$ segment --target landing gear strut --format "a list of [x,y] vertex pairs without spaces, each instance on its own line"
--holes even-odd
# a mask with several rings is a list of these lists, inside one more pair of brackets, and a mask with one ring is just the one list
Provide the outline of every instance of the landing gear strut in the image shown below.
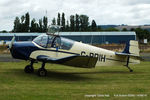
[[34,61],[31,61],[30,65],[27,65],[24,69],[25,72],[28,73],[33,73],[34,71],[33,65]]
[[46,76],[47,74],[47,70],[45,68],[45,62],[43,62],[41,68],[39,68],[37,74],[40,76]]
[[129,70],[130,72],[134,72],[133,71],[129,66],[129,62],[130,56],[128,56],[127,60],[127,64],[125,65]]

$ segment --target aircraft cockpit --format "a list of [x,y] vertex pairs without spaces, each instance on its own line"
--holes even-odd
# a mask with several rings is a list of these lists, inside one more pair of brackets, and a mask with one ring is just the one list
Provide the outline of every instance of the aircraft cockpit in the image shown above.
[[43,34],[39,36],[34,39],[33,42],[40,46],[44,48],[54,48],[67,50],[71,49],[72,45],[73,47],[74,41],[72,40],[61,37],[58,35],[59,36],[55,35],[51,35]]

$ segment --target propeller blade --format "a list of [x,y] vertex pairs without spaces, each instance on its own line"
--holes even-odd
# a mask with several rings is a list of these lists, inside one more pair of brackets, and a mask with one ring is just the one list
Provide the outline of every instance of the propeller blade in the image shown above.
[[10,50],[15,40],[15,35],[14,35],[9,45],[9,48]]

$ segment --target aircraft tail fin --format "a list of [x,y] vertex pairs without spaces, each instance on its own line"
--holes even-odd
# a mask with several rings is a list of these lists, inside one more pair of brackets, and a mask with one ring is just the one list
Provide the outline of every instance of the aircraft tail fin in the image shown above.
[[134,71],[129,67],[129,63],[134,64],[139,64],[141,59],[139,56],[139,50],[140,52],[139,48],[138,41],[130,40],[126,45],[125,50],[124,48],[123,52],[120,53],[116,52],[116,56],[117,55],[121,58],[119,59],[124,59],[126,61],[126,65],[125,65],[130,71],[130,72]]
[[130,54],[135,56],[139,56],[139,50],[140,52],[138,42],[139,41],[131,40],[126,44],[126,46],[122,53]]
[[137,63],[140,63],[140,60],[142,60],[139,54],[139,50],[140,52],[139,48],[138,41],[130,40],[126,45],[125,50],[124,48],[123,52],[119,53],[119,52],[114,53],[117,55],[124,58],[125,56],[125,59],[128,58],[127,61],[127,63],[129,63],[129,59],[130,57],[130,61]]

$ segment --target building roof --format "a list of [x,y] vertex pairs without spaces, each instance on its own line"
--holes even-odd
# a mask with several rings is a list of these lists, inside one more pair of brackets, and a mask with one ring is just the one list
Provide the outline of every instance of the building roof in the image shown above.
[[[66,36],[71,35],[73,36],[78,35],[136,35],[136,33],[132,31],[133,32],[130,31],[128,32],[60,32],[59,34],[63,36],[64,36],[68,35]],[[0,36],[15,36],[13,35],[18,36],[37,36],[42,34],[46,34],[44,33],[0,33]]]
[[136,35],[136,33],[134,32],[62,32],[59,34],[64,35]]

